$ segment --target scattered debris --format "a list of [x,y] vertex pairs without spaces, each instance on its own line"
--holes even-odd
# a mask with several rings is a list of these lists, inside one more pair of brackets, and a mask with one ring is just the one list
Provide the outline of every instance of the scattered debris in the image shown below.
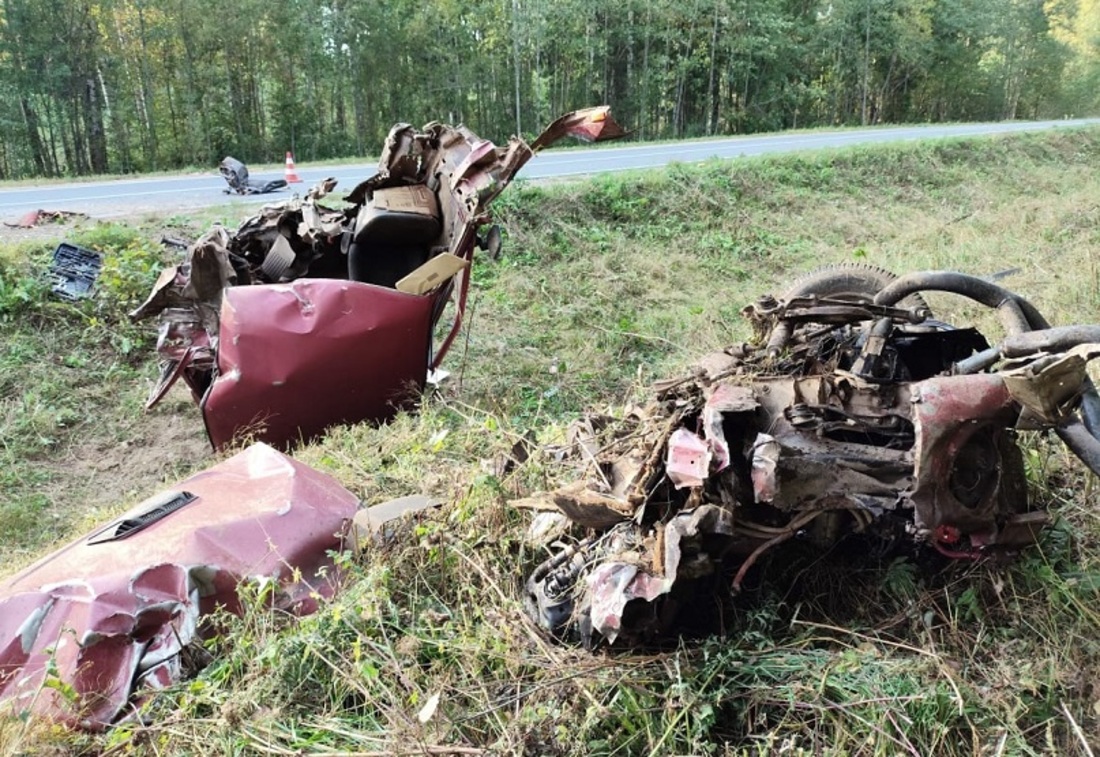
[[251,179],[246,164],[228,155],[219,163],[219,171],[229,186],[224,192],[228,194],[236,193],[242,195],[262,194],[274,192],[287,187],[288,183],[285,179],[263,180]]
[[65,300],[74,301],[89,297],[102,268],[102,257],[98,252],[68,243],[60,243],[54,252],[48,274],[52,283],[51,290],[54,295]]
[[443,503],[436,499],[422,495],[410,495],[374,505],[358,512],[353,520],[352,545],[356,555],[366,551],[372,546],[382,546],[391,542],[396,538],[397,528],[401,521],[428,510],[437,508]]
[[190,246],[189,242],[183,239],[175,237],[166,234],[161,237],[160,243],[166,247],[173,248],[180,250],[185,250]]
[[70,211],[36,209],[27,212],[15,222],[4,222],[5,226],[12,228],[22,228],[26,229],[35,228],[44,223],[63,223],[71,219],[87,220],[89,216],[83,213]]
[[181,678],[191,649],[199,642],[201,617],[220,607],[239,613],[241,581],[274,588],[267,602],[296,615],[314,612],[321,597],[330,597],[337,588],[340,573],[328,554],[343,549],[359,500],[332,479],[260,443],[142,503],[112,523],[46,557],[0,585],[0,702],[15,713],[31,712],[90,729],[103,728],[136,708],[144,690],[161,688]]
[[[605,106],[570,113],[554,122],[531,145],[516,137],[500,148],[464,128],[431,123],[419,131],[404,123],[393,127],[384,145],[377,174],[357,185],[339,209],[321,203],[336,185],[334,178],[319,183],[304,197],[266,206],[232,233],[218,226],[191,245],[184,262],[163,272],[146,302],[130,315],[135,320],[158,317],[161,375],[147,402],[150,408],[182,377],[201,409],[211,441],[219,449],[244,436],[284,447],[321,434],[333,424],[386,419],[420,393],[431,370],[436,372],[459,330],[466,304],[470,264],[476,247],[499,250],[499,232],[477,233],[490,219],[488,206],[536,151],[569,134],[594,141],[623,135]],[[453,297],[454,319],[441,345],[433,348],[432,335]]]
[[[858,536],[864,548],[924,544],[951,558],[972,559],[1029,546],[1049,517],[1030,506],[1016,429],[1052,429],[1092,471],[1100,473],[1100,400],[1086,372],[1087,362],[1100,354],[1100,326],[1051,327],[1025,299],[984,279],[952,272],[915,273],[900,279],[878,268],[851,266],[818,271],[779,298],[765,296],[743,310],[756,332],[754,341],[702,359],[690,376],[658,385],[655,402],[617,418],[591,417],[574,426],[568,458],[583,478],[548,494],[527,498],[518,505],[553,507],[585,530],[583,538],[565,538],[553,523],[539,522],[536,532],[552,534],[551,556],[534,571],[526,584],[526,606],[533,619],[552,635],[593,645],[604,643],[647,644],[682,629],[699,607],[720,604],[740,591],[749,570],[767,550],[794,538],[824,548]],[[945,291],[963,295],[997,310],[1008,336],[992,348],[978,331],[937,321],[921,297],[921,291]]]

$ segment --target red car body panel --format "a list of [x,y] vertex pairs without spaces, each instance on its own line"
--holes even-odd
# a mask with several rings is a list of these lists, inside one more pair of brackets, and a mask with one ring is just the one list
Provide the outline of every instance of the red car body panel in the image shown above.
[[428,368],[433,295],[418,296],[371,284],[335,279],[301,279],[291,283],[227,288],[222,301],[217,376],[202,401],[202,411],[210,439],[220,449],[242,434],[281,447],[320,435],[330,425],[356,422],[363,419],[385,420],[422,389]]

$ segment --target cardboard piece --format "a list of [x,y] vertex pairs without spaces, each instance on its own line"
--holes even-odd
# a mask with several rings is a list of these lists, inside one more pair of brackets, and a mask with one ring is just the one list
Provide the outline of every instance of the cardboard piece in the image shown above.
[[469,265],[469,261],[458,257],[450,253],[442,253],[432,258],[397,282],[395,287],[398,291],[410,294],[419,295],[424,294],[440,286]]
[[394,187],[376,190],[373,195],[372,200],[373,206],[379,209],[392,211],[412,213],[434,217],[439,216],[438,205],[434,193],[425,185],[412,185]]

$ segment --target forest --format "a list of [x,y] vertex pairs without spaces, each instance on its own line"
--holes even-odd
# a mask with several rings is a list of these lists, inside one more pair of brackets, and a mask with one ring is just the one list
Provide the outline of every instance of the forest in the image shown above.
[[1100,99],[1100,0],[619,0],[426,0],[0,0],[0,179],[146,172],[190,167],[211,168],[228,153],[246,161],[278,161],[288,149],[301,161],[374,154],[393,122],[461,121],[490,139],[531,133],[565,110],[606,102],[639,139],[683,138],[821,126],[1064,117],[1094,114]]

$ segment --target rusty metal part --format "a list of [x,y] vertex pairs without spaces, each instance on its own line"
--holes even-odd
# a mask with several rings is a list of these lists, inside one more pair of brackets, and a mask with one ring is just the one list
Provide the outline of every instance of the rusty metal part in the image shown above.
[[1020,410],[999,374],[971,376],[952,376],[926,380],[913,387],[913,418],[916,434],[914,449],[914,486],[907,494],[915,509],[915,524],[919,529],[933,530],[944,523],[966,532],[985,533],[996,530],[996,515],[1016,512],[1026,500],[1021,453],[1006,430],[1014,426]]
[[[783,300],[810,296],[836,298],[849,302],[869,302],[874,294],[897,278],[894,274],[879,267],[865,264],[845,264],[834,266],[828,266],[811,272],[794,283],[781,295]],[[780,319],[769,329],[766,341],[766,353],[772,355],[779,354],[787,345],[793,331],[794,323]],[[918,293],[906,299],[906,307],[927,310],[927,305]],[[779,300],[771,295],[765,295],[762,301],[778,304]]]

